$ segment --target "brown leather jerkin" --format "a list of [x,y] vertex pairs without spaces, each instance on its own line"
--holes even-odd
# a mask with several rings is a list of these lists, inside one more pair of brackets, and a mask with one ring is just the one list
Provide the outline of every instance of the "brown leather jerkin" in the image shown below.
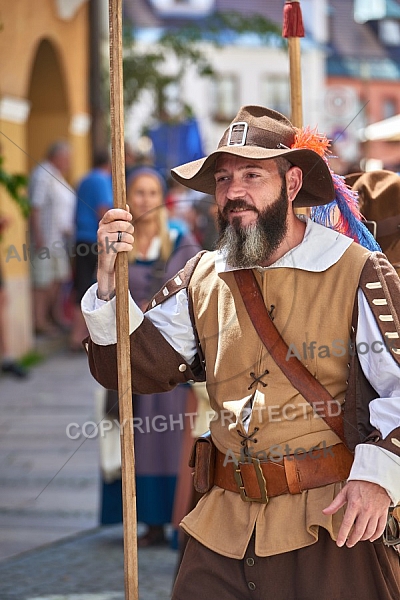
[[341,440],[346,445],[342,415],[330,415],[330,407],[337,406],[337,402],[326,389],[308,370],[295,355],[287,359],[289,348],[273,323],[264,301],[260,288],[252,270],[246,269],[234,271],[234,276],[245,306],[251,321],[261,340],[275,362],[295,388],[313,408],[315,412],[319,415]]
[[330,407],[339,406],[337,402],[322,385],[294,355],[287,361],[289,348],[274,325],[263,299],[260,289],[253,272],[249,270],[236,270],[234,276],[250,319],[261,340],[273,359],[291,383],[302,395],[315,411],[337,435],[342,442],[323,451],[316,448],[303,455],[297,456],[293,455],[287,456],[280,462],[268,461],[264,462],[251,456],[246,462],[240,462],[234,467],[222,452],[215,448],[209,433],[196,441],[189,465],[194,468],[194,485],[196,490],[202,493],[209,491],[215,485],[240,494],[244,501],[267,503],[268,498],[287,493],[296,494],[308,489],[319,487],[347,479],[353,460],[353,455],[346,445],[342,415],[330,415]]

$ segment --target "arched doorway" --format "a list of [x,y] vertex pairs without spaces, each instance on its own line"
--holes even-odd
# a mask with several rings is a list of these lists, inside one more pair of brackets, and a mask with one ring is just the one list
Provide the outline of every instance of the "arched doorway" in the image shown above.
[[60,139],[68,139],[68,130],[70,120],[67,89],[62,66],[56,48],[49,40],[43,39],[39,44],[33,64],[29,87],[28,100],[32,103],[27,127],[28,171],[34,167],[36,163],[42,160],[50,143]]

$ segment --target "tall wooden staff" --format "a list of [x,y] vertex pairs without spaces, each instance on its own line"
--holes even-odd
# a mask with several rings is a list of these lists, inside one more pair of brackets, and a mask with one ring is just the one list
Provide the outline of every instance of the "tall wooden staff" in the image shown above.
[[284,6],[283,19],[283,29],[282,33],[283,37],[288,38],[289,52],[290,74],[291,115],[291,120],[292,124],[300,129],[303,125],[302,95],[301,62],[300,38],[304,36],[304,30],[301,9],[299,0],[287,0]]
[[[134,449],[130,351],[129,326],[128,277],[128,261],[126,252],[117,255],[116,268],[116,313],[117,335],[118,391],[121,428],[121,457],[122,479],[124,547],[125,600],[138,600],[137,524],[136,507],[135,465]],[[110,64],[110,102],[113,192],[115,208],[126,208],[126,200],[124,144],[124,118],[122,56],[122,0],[109,0]]]
[[[290,78],[291,116],[291,121],[294,126],[299,128],[303,127],[302,91],[301,64],[301,57],[300,38],[304,36],[304,29],[300,4],[299,0],[286,0],[283,13],[283,25],[282,36],[288,39]],[[296,214],[310,214],[310,210],[306,208],[295,208]]]

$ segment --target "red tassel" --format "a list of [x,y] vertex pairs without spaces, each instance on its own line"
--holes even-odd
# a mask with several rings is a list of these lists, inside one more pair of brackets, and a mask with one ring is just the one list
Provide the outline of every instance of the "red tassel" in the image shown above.
[[295,0],[291,1],[286,1],[284,6],[283,19],[283,26],[282,35],[284,38],[295,37],[304,37],[304,29],[300,4],[299,0]]

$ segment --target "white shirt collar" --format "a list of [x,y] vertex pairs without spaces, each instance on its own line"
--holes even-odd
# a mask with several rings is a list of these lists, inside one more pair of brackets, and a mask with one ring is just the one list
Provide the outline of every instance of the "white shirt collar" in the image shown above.
[[[303,240],[299,245],[292,249],[270,266],[266,267],[255,266],[253,267],[261,270],[285,267],[290,268],[295,268],[307,271],[318,272],[322,272],[326,270],[338,261],[354,240],[331,229],[316,223],[301,214],[300,218],[306,220],[306,228]],[[223,251],[216,251],[215,265],[217,273],[228,272],[238,269],[227,264],[224,256]]]

